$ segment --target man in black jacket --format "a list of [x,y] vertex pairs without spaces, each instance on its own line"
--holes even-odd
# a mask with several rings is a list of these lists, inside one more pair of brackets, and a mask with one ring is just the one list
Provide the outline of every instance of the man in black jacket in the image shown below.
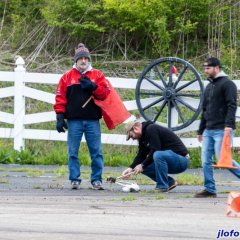
[[139,141],[138,153],[130,167],[124,170],[122,174],[123,178],[127,178],[128,175],[133,172],[136,174],[141,173],[149,177],[156,182],[156,189],[162,192],[167,192],[172,189],[177,185],[176,181],[171,177],[167,174],[177,174],[182,172],[186,170],[189,165],[189,157],[187,149],[177,135],[176,135],[169,129],[153,123],[149,121],[141,123],[136,121],[137,122],[130,123],[127,132],[127,141],[131,138]]
[[[202,110],[202,115],[198,132],[198,139],[202,144],[202,151],[201,155],[204,177],[204,185],[205,189],[194,196],[198,198],[209,197],[216,197],[216,190],[215,181],[213,175],[213,158],[214,152],[218,160],[220,153],[221,147],[224,134],[229,134],[233,139],[235,126],[235,115],[237,107],[237,89],[234,83],[228,79],[226,74],[222,71],[220,62],[217,58],[211,57],[204,62],[204,71],[210,82],[207,86],[204,93],[204,98]],[[240,179],[240,166],[237,162],[233,160],[233,165],[238,168],[229,170]]]

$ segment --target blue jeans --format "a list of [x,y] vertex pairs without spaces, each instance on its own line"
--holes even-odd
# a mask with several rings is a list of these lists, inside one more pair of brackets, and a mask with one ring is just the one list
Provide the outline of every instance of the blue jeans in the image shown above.
[[80,162],[78,157],[79,149],[82,137],[84,132],[87,145],[90,153],[91,159],[91,167],[92,171],[91,176],[91,183],[98,180],[102,182],[103,159],[101,141],[101,136],[100,125],[98,120],[82,120],[77,119],[73,120],[68,120],[68,158],[69,176],[69,180],[74,181],[81,181],[80,176],[81,175],[80,168]]
[[172,177],[168,176],[169,172],[171,174],[176,174],[180,173],[184,171],[188,168],[189,164],[189,160],[186,158],[182,156],[177,154],[170,150],[167,150],[163,151],[158,151],[154,152],[153,159],[155,161],[144,169],[143,174],[147,176],[156,182],[156,188],[163,189],[168,189],[171,184],[175,181]]
[[[204,176],[204,186],[207,191],[212,193],[216,193],[216,189],[215,182],[213,174],[213,160],[214,152],[217,159],[219,159],[222,143],[223,136],[224,134],[224,130],[209,130],[205,129],[203,133],[202,152],[201,151],[202,164]],[[235,160],[231,160],[233,165],[238,167],[238,169],[229,169],[233,174],[239,178],[240,178],[240,166]],[[232,130],[231,134],[231,138],[232,140],[234,136],[234,132]]]

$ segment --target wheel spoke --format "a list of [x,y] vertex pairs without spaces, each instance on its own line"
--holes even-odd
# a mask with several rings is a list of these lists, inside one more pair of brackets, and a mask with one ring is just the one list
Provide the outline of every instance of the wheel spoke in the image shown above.
[[156,69],[159,76],[165,88],[167,87],[167,85],[165,81],[164,82],[164,78],[158,66],[155,66],[155,70]]
[[169,69],[169,76],[168,87],[172,87],[172,71],[173,63],[171,62]]
[[180,87],[175,90],[177,92],[183,89],[197,81],[199,79],[195,79],[195,80],[190,81]]
[[157,92],[159,93],[155,92],[140,92],[140,95],[145,95],[158,96],[162,96],[163,95],[162,92]]
[[173,88],[177,88],[176,87],[181,79],[186,70],[187,70],[188,66],[185,66],[183,70],[180,74],[177,81],[175,82]]
[[181,99],[179,98],[175,98],[175,100],[179,102],[184,105],[184,106],[188,108],[194,112],[196,112],[197,109],[194,108],[190,105]]
[[177,104],[173,99],[172,102],[178,113],[178,114],[180,117],[183,123],[185,123],[185,120]]
[[164,89],[159,85],[152,80],[145,76],[144,75],[144,79],[145,79],[151,83],[158,88],[163,91]]
[[168,128],[171,128],[171,103],[172,102],[168,101]]
[[190,94],[186,93],[179,93],[175,95],[175,96],[179,97],[177,96],[186,97],[199,97],[202,95],[200,94],[192,94],[188,93]]
[[163,110],[167,102],[165,99],[159,111],[155,117],[153,121],[156,122],[158,118]]
[[151,103],[143,108],[142,107],[143,111],[144,111],[149,108],[160,102],[164,100],[164,99],[162,96],[161,98]]

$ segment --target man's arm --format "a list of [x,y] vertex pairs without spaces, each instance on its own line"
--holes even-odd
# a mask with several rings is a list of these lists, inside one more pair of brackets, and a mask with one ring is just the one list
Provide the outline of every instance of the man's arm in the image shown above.
[[145,160],[142,162],[142,167],[145,168],[153,162],[153,155],[156,150],[152,149],[151,149]]
[[97,77],[96,80],[95,84],[96,82],[97,87],[93,92],[94,97],[99,100],[104,100],[109,95],[110,91],[109,83],[102,72],[98,70],[94,70],[96,71],[95,73]]
[[[139,166],[144,160],[146,158],[147,154],[146,150],[143,145],[141,148],[139,145],[138,152],[132,163],[129,167],[130,168],[125,169],[122,173],[123,179],[127,179],[129,176],[129,174],[135,170],[135,167]],[[140,172],[136,172],[134,173],[138,173]]]
[[146,158],[148,153],[145,148],[146,147],[142,146],[140,147],[139,145],[138,153],[136,157],[134,159],[132,163],[129,167],[133,169],[138,165],[142,163]]
[[130,175],[131,172],[133,172],[133,169],[129,167],[129,168],[126,169],[122,172],[121,177],[122,175],[122,179],[128,179]]
[[55,102],[54,107],[54,111],[57,113],[63,113],[63,115],[66,111],[67,100],[66,95],[66,83],[65,85],[66,79],[65,81],[66,75],[63,75],[59,82],[56,92]]
[[207,102],[206,104],[207,99],[206,92],[205,90],[204,97],[202,108],[202,114],[201,116],[199,128],[197,132],[198,135],[201,136],[206,127],[206,121],[205,114]]
[[236,85],[230,80],[226,82],[224,86],[224,92],[225,102],[226,100],[227,111],[225,119],[225,128],[230,128],[234,129],[235,127],[235,121],[237,106],[237,89]]
[[162,144],[160,134],[162,134],[158,132],[156,128],[156,125],[152,124],[146,128],[146,134],[145,138],[148,143],[150,150],[142,163],[143,170],[145,168],[153,162],[153,155],[155,151],[163,149],[162,148]]

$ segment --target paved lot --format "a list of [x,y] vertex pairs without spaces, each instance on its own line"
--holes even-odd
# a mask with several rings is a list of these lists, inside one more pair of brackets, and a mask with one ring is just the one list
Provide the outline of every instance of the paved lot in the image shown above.
[[[56,166],[37,166],[33,168],[49,170],[42,176],[29,176],[26,166],[24,172],[18,172],[15,168],[23,168],[23,166],[9,165],[0,165],[0,181],[0,239],[28,239],[35,240],[54,239],[59,240],[64,239],[79,239],[83,240],[102,239],[106,240],[114,239],[118,240],[133,239],[216,239],[220,230],[229,231],[233,230],[240,232],[239,218],[229,218],[225,216],[226,202],[229,191],[240,191],[240,185],[236,178],[226,171],[216,171],[216,177],[218,181],[218,199],[193,199],[194,192],[201,190],[202,186],[179,186],[170,193],[160,194],[152,190],[154,186],[141,185],[141,191],[137,193],[123,193],[119,185],[105,183],[106,191],[99,191],[91,190],[88,180],[84,180],[80,190],[71,191],[66,177],[58,177],[52,171]],[[201,174],[201,170],[189,170],[190,173]],[[119,169],[106,168],[106,171],[119,171]]]

